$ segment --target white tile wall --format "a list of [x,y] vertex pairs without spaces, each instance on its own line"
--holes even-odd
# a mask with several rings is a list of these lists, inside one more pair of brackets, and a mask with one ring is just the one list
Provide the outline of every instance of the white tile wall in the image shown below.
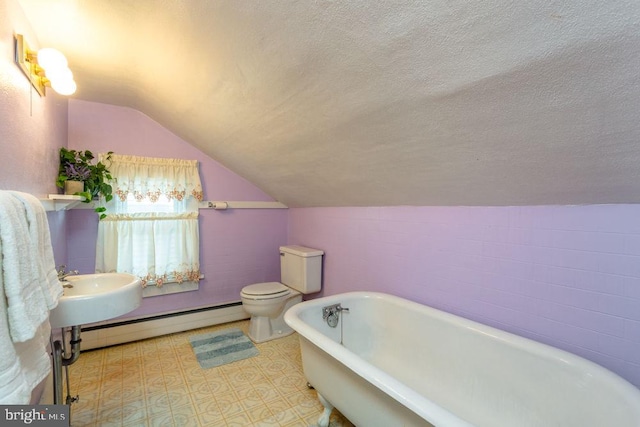
[[374,290],[395,294],[467,317],[577,353],[607,367],[640,386],[640,205],[593,205],[587,206],[317,208],[290,209],[289,242],[325,250],[324,293],[331,294],[354,290]]

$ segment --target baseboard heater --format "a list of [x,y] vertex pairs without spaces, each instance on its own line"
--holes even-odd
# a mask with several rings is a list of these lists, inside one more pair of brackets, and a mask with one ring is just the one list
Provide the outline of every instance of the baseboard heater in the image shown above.
[[111,346],[193,329],[216,325],[249,318],[242,306],[241,301],[181,311],[164,313],[150,316],[109,322],[102,322],[81,328],[81,350],[87,350]]

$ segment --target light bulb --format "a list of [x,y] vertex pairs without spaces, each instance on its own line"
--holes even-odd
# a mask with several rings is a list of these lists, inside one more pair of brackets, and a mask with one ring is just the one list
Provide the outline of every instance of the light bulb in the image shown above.
[[77,86],[74,80],[70,79],[71,80],[63,80],[51,81],[51,86],[53,90],[62,95],[71,95],[76,92]]
[[62,69],[68,67],[68,63],[66,57],[59,51],[55,49],[51,48],[45,48],[38,51],[37,56],[38,65],[46,70]]

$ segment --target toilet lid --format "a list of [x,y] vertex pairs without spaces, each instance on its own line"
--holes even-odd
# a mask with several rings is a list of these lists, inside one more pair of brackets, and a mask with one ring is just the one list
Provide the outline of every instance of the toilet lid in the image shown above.
[[275,298],[281,296],[286,295],[290,292],[290,288],[278,282],[267,282],[265,283],[260,283],[247,286],[242,289],[242,293],[246,295],[253,296],[258,296],[262,297]]

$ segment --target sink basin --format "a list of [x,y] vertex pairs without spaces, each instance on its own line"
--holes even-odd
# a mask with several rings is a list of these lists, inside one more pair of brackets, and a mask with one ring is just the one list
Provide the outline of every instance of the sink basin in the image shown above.
[[104,273],[102,274],[93,274],[69,276],[62,282],[64,286],[64,294],[60,299],[57,306],[50,313],[51,328],[58,328],[81,325],[111,319],[127,313],[135,309],[141,304],[142,296],[142,289],[139,278],[127,273]]

